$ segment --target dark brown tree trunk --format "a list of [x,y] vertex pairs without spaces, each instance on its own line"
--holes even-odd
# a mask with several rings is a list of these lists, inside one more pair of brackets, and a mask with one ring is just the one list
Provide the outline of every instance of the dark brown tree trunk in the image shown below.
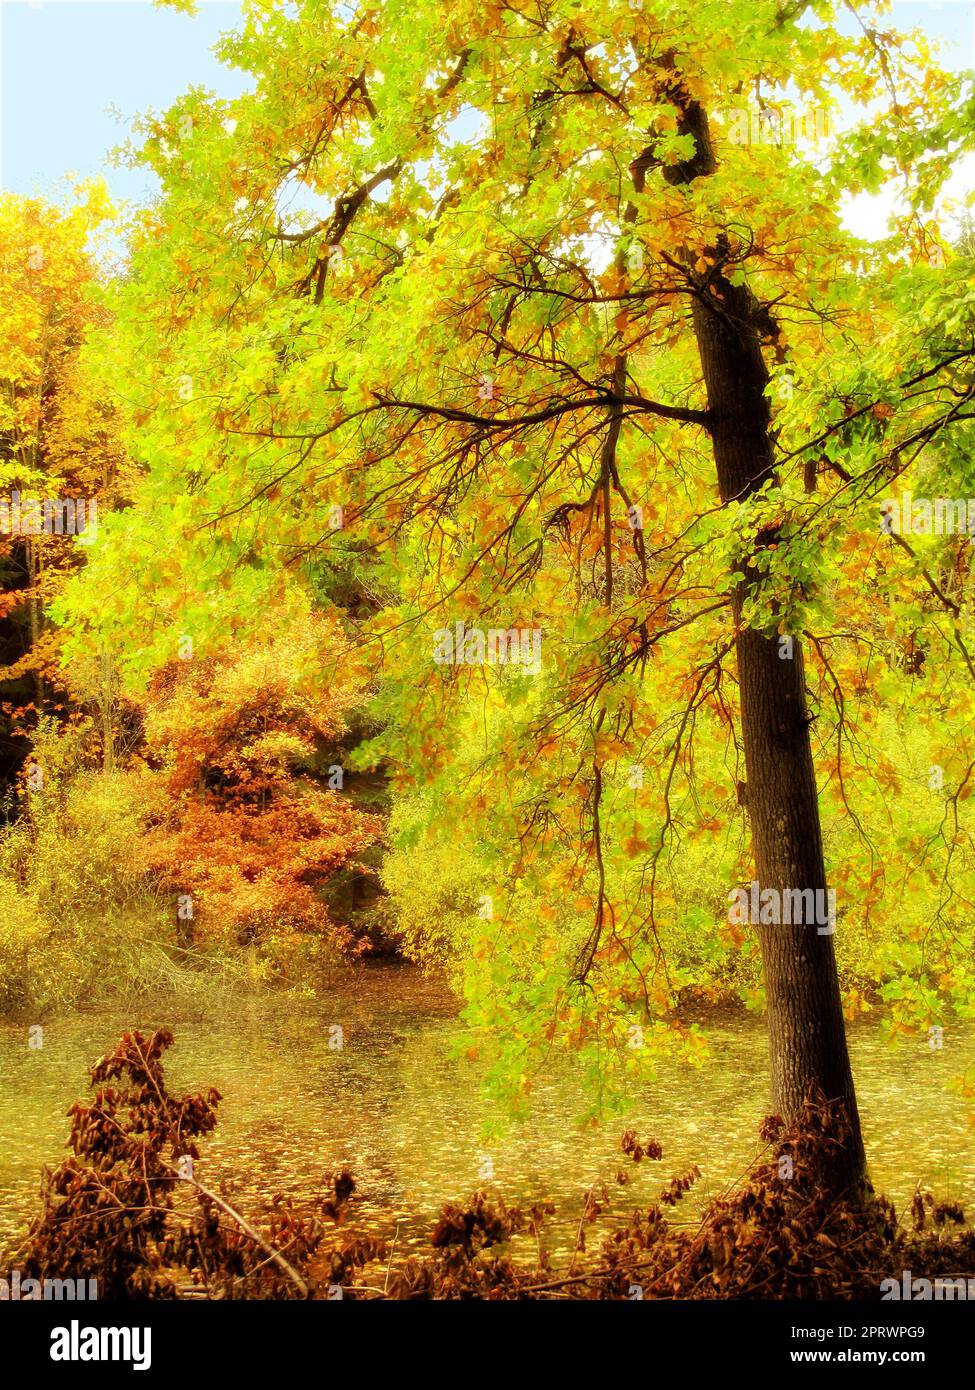
[[[747,779],[745,798],[751,826],[759,890],[794,890],[818,890],[826,903],[826,878],[801,650],[797,638],[788,644],[741,625],[742,606],[758,574],[746,569],[746,578],[732,598]],[[816,922],[760,926],[767,998],[773,1108],[786,1119],[794,1119],[812,1090],[846,1107],[850,1135],[827,1176],[840,1187],[857,1182],[864,1176],[865,1160],[846,1038],[832,935],[821,932]],[[744,499],[774,475],[769,406],[765,394],[768,378],[762,352],[760,326],[768,325],[747,285],[732,285],[719,268],[728,251],[718,235],[709,257],[718,269],[697,280],[699,291],[693,300],[693,322],[707,393],[720,499]],[[677,87],[683,133],[694,134],[696,151],[686,163],[664,170],[669,182],[682,185],[715,170],[705,111]]]

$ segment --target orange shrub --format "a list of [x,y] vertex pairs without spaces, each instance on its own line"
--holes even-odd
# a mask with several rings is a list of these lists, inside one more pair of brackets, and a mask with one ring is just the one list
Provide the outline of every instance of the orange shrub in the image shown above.
[[325,933],[347,949],[355,944],[347,930],[331,920],[316,890],[378,838],[382,821],[355,808],[339,786],[335,751],[345,730],[344,711],[358,698],[355,688],[339,682],[324,662],[342,637],[337,624],[309,615],[299,624],[277,624],[270,614],[265,643],[199,660],[171,662],[157,674],[145,706],[146,756],[162,783],[162,810],[146,839],[150,865],[174,894],[192,898],[192,925],[183,925],[182,935],[192,937],[197,926],[208,939],[239,943],[275,941],[276,950],[297,933]]

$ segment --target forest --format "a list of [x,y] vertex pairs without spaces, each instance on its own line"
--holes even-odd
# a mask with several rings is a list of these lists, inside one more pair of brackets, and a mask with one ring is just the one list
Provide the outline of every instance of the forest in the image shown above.
[[[103,1300],[954,1300],[975,1297],[975,84],[899,6],[872,0],[242,0],[215,50],[242,90],[227,96],[187,81],[169,110],[141,110],[112,158],[155,190],[141,203],[116,198],[103,178],[74,176],[55,194],[0,193],[0,1269],[3,1297],[47,1297],[50,1280],[95,1280]],[[848,213],[866,199],[886,214],[869,238]],[[190,32],[191,0],[161,0]]]

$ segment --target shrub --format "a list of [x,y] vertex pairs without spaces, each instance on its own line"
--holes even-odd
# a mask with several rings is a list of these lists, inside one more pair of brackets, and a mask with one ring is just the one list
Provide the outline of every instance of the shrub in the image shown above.
[[145,839],[147,863],[167,892],[192,898],[194,938],[224,947],[251,943],[276,964],[295,956],[302,934],[329,938],[334,946],[352,947],[352,936],[331,920],[318,890],[377,839],[382,820],[359,810],[317,770],[320,754],[344,732],[344,713],[355,692],[335,682],[322,665],[323,653],[337,645],[340,635],[335,625],[310,615],[303,625],[276,624],[272,616],[259,648],[231,651],[205,659],[171,663],[158,672],[148,695],[145,723],[148,759],[156,766],[163,808]]
[[[30,1227],[23,1249],[22,1268],[27,1278],[64,1277],[64,1271],[97,1281],[99,1298],[176,1298],[192,1284],[202,1284],[209,1296],[307,1297],[314,1286],[310,1276],[300,1273],[320,1251],[330,1222],[338,1222],[356,1186],[346,1172],[326,1179],[330,1190],[315,1212],[303,1212],[282,1197],[275,1200],[266,1238],[221,1197],[198,1182],[193,1165],[199,1154],[196,1140],[215,1129],[220,1094],[212,1088],[200,1094],[172,1097],[167,1088],[161,1058],[174,1039],[166,1029],[147,1037],[137,1031],[123,1034],[117,1047],[92,1067],[93,1099],[71,1105],[70,1156],[44,1178],[42,1211]],[[323,1263],[329,1282],[342,1283],[354,1269],[385,1252],[377,1241],[339,1242]],[[176,1194],[189,1196],[179,1211]]]
[[[105,776],[84,766],[85,725],[71,726],[59,734],[51,721],[44,721],[35,736],[33,757],[23,776],[21,817],[0,831],[0,1011],[7,1013],[81,1004],[110,995],[125,995],[135,984],[160,985],[172,968],[160,945],[165,939],[165,907],[146,869],[139,863],[142,816],[140,780],[134,775]],[[29,782],[40,768],[40,784],[30,787]]]

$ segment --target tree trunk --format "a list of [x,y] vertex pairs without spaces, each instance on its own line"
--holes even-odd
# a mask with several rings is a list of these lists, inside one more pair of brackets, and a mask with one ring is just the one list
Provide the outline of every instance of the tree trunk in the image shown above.
[[[742,608],[750,587],[761,581],[755,571],[747,571],[733,598],[742,729],[746,764],[746,800],[760,890],[819,890],[826,902],[826,878],[801,650],[797,638],[782,651],[778,639],[740,625]],[[849,1137],[826,1176],[840,1187],[861,1180],[866,1166],[846,1038],[832,935],[820,933],[816,923],[759,926],[766,984],[773,1109],[787,1119],[795,1119],[811,1090],[844,1105],[850,1125]],[[769,406],[765,394],[768,378],[761,347],[759,305],[746,285],[733,285],[719,270],[693,299],[693,323],[706,387],[720,499],[744,499],[774,475]],[[681,133],[695,136],[695,153],[687,162],[664,170],[667,181],[680,185],[711,173],[716,166],[705,112],[677,83]],[[718,244],[710,254],[718,266],[728,247]]]
[[[28,604],[29,632],[30,650],[37,656],[36,650],[42,627],[43,615],[38,593],[42,563],[40,541],[29,535],[25,542],[25,548],[29,595]],[[35,698],[38,714],[41,712],[44,700],[44,686],[43,677],[39,669],[34,669],[33,676]]]
[[114,772],[115,762],[114,728],[113,723],[114,699],[114,668],[109,650],[103,646],[100,656],[100,668],[98,684],[98,703],[102,728],[102,771],[108,777]]

